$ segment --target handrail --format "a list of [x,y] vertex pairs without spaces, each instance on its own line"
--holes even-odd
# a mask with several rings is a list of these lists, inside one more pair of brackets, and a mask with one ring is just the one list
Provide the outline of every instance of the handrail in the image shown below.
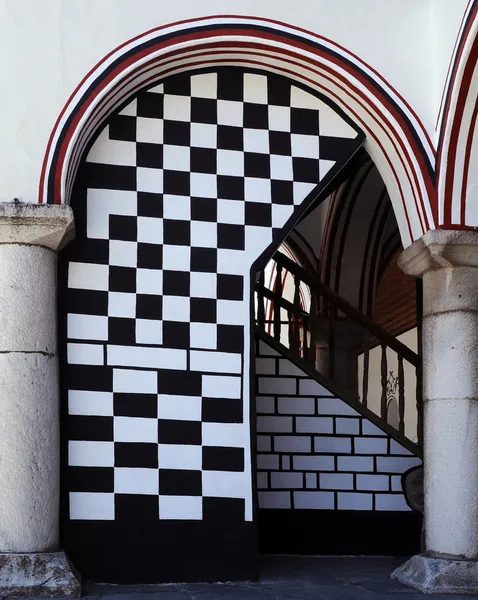
[[418,366],[420,362],[419,356],[404,344],[388,333],[383,330],[377,323],[365,315],[352,305],[328,287],[316,277],[306,271],[296,263],[280,252],[276,252],[273,258],[273,260],[294,275],[298,275],[301,280],[312,288],[319,290],[321,295],[329,299],[335,306],[358,322],[371,332],[375,337],[384,342],[393,350],[401,355],[414,366]]

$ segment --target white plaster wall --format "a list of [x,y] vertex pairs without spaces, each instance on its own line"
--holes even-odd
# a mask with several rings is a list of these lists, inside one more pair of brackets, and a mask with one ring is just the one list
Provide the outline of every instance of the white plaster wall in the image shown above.
[[[334,0],[301,0],[295,3],[288,0],[201,0],[178,0],[171,2],[152,0],[17,0],[0,0],[0,48],[2,59],[0,130],[0,201],[10,200],[15,196],[26,202],[37,202],[40,168],[49,134],[61,109],[80,80],[105,54],[128,39],[147,30],[173,21],[214,14],[241,14],[268,17],[309,29],[332,39],[357,54],[382,74],[410,102],[430,131],[434,122],[435,114],[432,90],[436,88],[433,81],[434,74],[447,69],[442,63],[449,53],[448,49],[464,0],[440,0],[433,12],[445,16],[434,21],[440,24],[441,51],[435,55],[431,51],[431,0]],[[434,56],[441,68],[429,68]]]

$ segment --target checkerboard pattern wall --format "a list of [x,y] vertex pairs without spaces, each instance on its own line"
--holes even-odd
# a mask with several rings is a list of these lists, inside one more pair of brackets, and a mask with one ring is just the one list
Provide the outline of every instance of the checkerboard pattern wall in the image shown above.
[[249,410],[250,324],[250,265],[274,242],[279,242],[286,222],[296,217],[363,142],[363,135],[321,99],[279,77],[227,68],[214,72],[178,75],[140,93],[108,120],[81,166],[72,202],[77,224],[77,238],[68,252],[65,306],[67,350],[64,384],[68,398],[68,453],[69,519],[111,521],[137,510],[159,520],[201,520],[219,499],[240,507],[245,521],[252,520],[252,495]]
[[257,477],[259,508],[270,509],[296,509],[410,511],[402,490],[401,474],[412,467],[421,464],[420,460],[339,398],[333,396],[323,387],[262,341],[256,341],[257,399]]

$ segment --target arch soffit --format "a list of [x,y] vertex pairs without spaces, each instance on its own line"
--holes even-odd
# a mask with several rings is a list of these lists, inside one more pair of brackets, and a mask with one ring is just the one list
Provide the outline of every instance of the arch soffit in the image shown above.
[[250,17],[227,16],[194,19],[157,28],[136,37],[111,52],[86,75],[73,93],[59,116],[48,142],[40,179],[39,202],[68,203],[76,173],[83,152],[105,118],[140,89],[164,77],[186,71],[228,65],[262,69],[289,77],[321,93],[346,113],[366,133],[366,148],[377,166],[388,188],[405,247],[435,225],[435,212],[430,200],[435,197],[434,174],[435,150],[421,122],[405,100],[373,69],[352,53],[330,40],[310,32],[275,21]]

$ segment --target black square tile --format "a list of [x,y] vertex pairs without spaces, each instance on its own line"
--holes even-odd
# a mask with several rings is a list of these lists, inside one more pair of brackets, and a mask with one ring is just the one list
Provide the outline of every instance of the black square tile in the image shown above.
[[315,110],[299,108],[291,108],[291,133],[298,134],[305,134],[314,135],[319,133],[319,112]]
[[198,298],[191,298],[190,302],[191,302],[190,308],[191,312],[191,322],[208,323],[216,323],[217,315],[216,300],[212,299]]
[[108,314],[108,292],[92,290],[74,289],[67,289],[67,301],[66,306],[69,313],[97,315],[101,316]]
[[185,171],[181,171],[163,170],[163,190],[164,194],[190,196],[190,173]]
[[[132,293],[136,292],[136,268],[109,266],[109,291],[124,292],[128,292]],[[138,263],[139,261],[139,248],[142,244],[138,244]]]
[[[160,370],[158,373],[158,393],[161,394],[194,396],[197,397],[202,395],[202,374],[197,372],[164,370]],[[163,329],[165,325],[168,322],[163,322]],[[163,337],[164,335],[164,328],[163,330]]]
[[357,139],[344,138],[327,136],[320,136],[320,158],[326,160],[332,160],[338,162],[344,162],[354,153],[358,146]]
[[272,203],[274,204],[293,205],[294,201],[293,185],[293,181],[271,180],[271,193]]
[[129,216],[115,215],[109,215],[109,239],[114,240],[133,241],[137,241],[137,221],[136,217]]
[[114,115],[109,122],[109,139],[113,140],[131,142],[136,142],[136,117],[123,115]]
[[141,319],[146,319],[161,320],[162,316],[162,297],[157,295],[136,294],[136,318]]
[[182,349],[188,350],[190,346],[190,324],[185,322],[163,321],[162,329],[163,341],[163,347],[167,348]]
[[149,527],[150,523],[158,521],[159,509],[159,495],[146,495],[120,494],[116,493],[114,497],[115,505],[115,521],[120,522],[124,522],[124,527],[130,527],[131,523],[132,515],[134,515],[136,525],[145,527]]
[[196,123],[217,124],[217,103],[215,99],[193,97],[191,100],[191,122]]
[[222,125],[218,125],[217,130],[217,148],[220,149],[243,151],[244,145],[244,136],[243,129],[239,127],[228,126]]
[[188,297],[190,294],[190,275],[188,272],[170,271],[163,271],[163,295],[176,296],[184,296]]
[[163,215],[163,198],[162,194],[149,193],[145,192],[137,192],[138,210],[138,216],[149,217],[161,218]]
[[77,390],[100,391],[112,392],[113,388],[113,370],[111,367],[97,366],[71,365],[66,365],[64,369],[65,373],[65,388]]
[[204,272],[217,273],[217,248],[191,248],[191,271],[196,272]]
[[225,423],[243,423],[243,407],[242,400],[237,399],[217,398],[202,398],[202,422]]
[[267,74],[268,101],[269,105],[284,106],[289,107],[291,100],[291,87],[290,80],[284,77],[277,76],[273,74]]
[[218,79],[217,98],[220,100],[226,100],[242,102],[244,97],[244,87],[243,76],[237,68],[226,68],[218,70]]
[[318,184],[320,180],[319,161],[315,159],[301,158],[293,158],[293,173],[294,181],[312,183]]
[[245,250],[245,229],[243,225],[225,224],[218,224],[218,248],[228,249]]
[[157,418],[157,396],[152,394],[117,393],[114,393],[113,400],[114,415],[117,416],[139,417],[148,418]]
[[239,275],[218,274],[217,279],[217,299],[234,300],[243,300],[244,292],[244,287],[243,276]]
[[136,159],[138,167],[161,169],[163,168],[163,146],[159,144],[143,143],[136,143],[136,150],[137,154]]
[[115,467],[140,468],[158,468],[158,446],[154,443],[118,443],[117,441],[114,445],[115,461]]
[[244,180],[242,177],[226,176],[217,176],[217,182],[218,198],[225,199],[244,200]]
[[241,353],[244,348],[244,330],[242,326],[232,325],[217,325],[217,351]]
[[259,203],[247,202],[245,208],[245,221],[246,225],[258,226],[271,227],[272,223],[271,211],[271,207],[269,204]]
[[146,91],[142,91],[137,96],[137,115],[140,117],[154,118],[161,119],[163,118],[163,96],[164,95]]
[[187,496],[202,496],[202,476],[201,471],[173,470],[163,469],[159,469],[159,494],[162,495]]
[[202,423],[199,421],[192,421],[159,419],[158,424],[158,442],[161,444],[174,444],[197,445],[201,445],[202,441]]
[[118,190],[131,191],[136,191],[137,185],[136,167],[131,166],[117,165],[111,165],[95,163],[86,163],[82,171],[86,174],[83,180],[85,186],[89,188]]
[[183,73],[185,74],[181,74],[168,77],[164,80],[164,94],[178,95],[187,96],[191,96],[191,76],[187,73]]
[[97,416],[69,415],[67,419],[67,439],[75,441],[113,441],[113,417]]
[[162,246],[158,244],[138,243],[137,252],[137,264],[138,268],[151,269],[162,269]]
[[163,234],[164,244],[173,245],[190,246],[190,221],[164,219],[163,224]]
[[289,133],[285,132],[269,131],[269,141],[270,153],[276,155],[280,155],[291,156],[292,152],[291,145],[291,137]]
[[135,337],[135,319],[112,317],[108,317],[108,340],[109,344],[122,345],[135,345],[136,340]]
[[252,153],[244,153],[244,172],[246,177],[254,177],[266,179],[270,179],[270,158],[268,154]]
[[192,147],[191,150],[191,172],[214,174],[217,172],[217,157],[216,150],[212,149]]
[[190,146],[191,142],[190,123],[185,122],[165,120],[164,122],[163,139],[163,143],[170,145]]
[[114,469],[111,467],[68,467],[67,474],[67,488],[69,492],[89,492],[110,493],[114,493]]
[[257,129],[268,129],[269,125],[268,112],[268,106],[261,104],[244,103],[244,128]]
[[201,221],[213,222],[217,222],[217,198],[211,198],[191,197],[191,216],[192,220]]
[[217,515],[223,515],[223,517],[228,524],[243,524],[245,517],[245,502],[243,499],[229,498],[204,497],[203,500],[203,523],[217,523]]
[[244,450],[243,448],[207,446],[202,448],[202,466],[203,470],[238,472],[244,472]]

